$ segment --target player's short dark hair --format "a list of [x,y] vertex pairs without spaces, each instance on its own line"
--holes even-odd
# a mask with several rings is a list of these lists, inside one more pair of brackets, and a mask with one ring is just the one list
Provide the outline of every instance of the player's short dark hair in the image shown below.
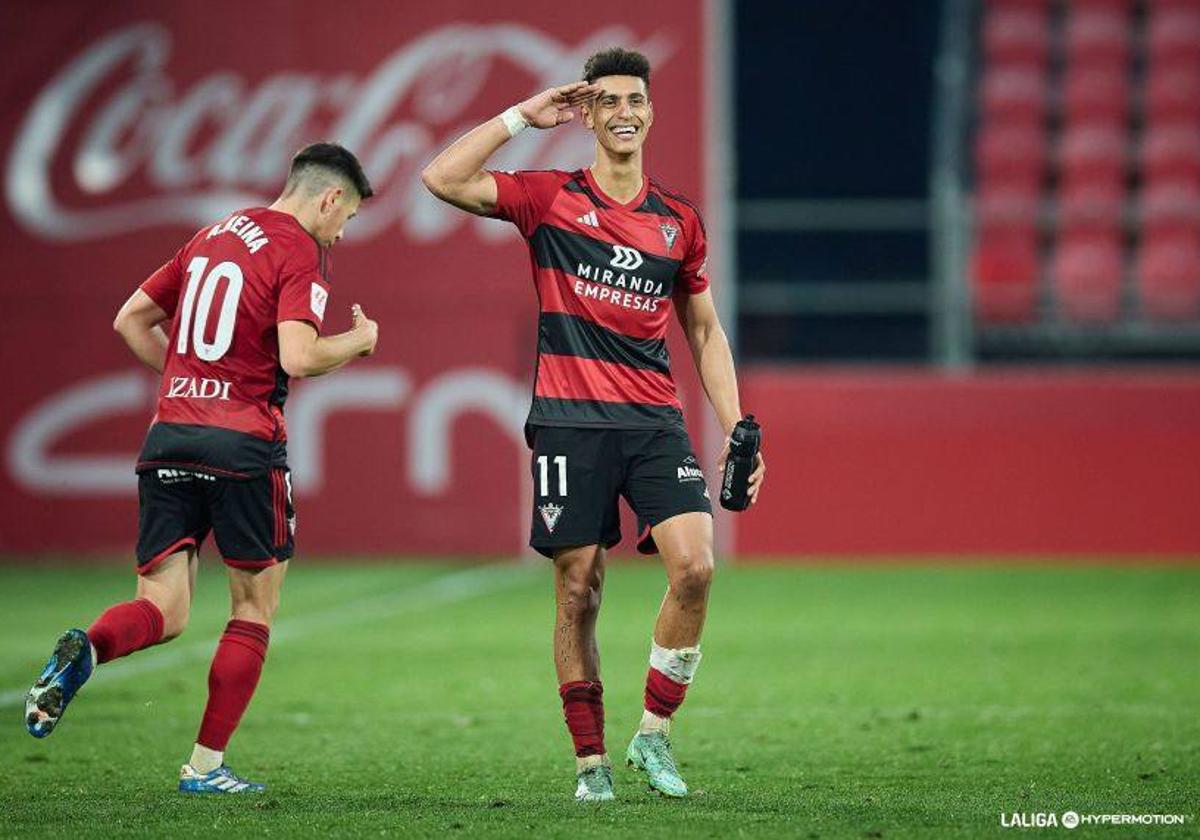
[[291,192],[306,175],[318,171],[338,176],[348,181],[362,199],[370,198],[373,194],[373,190],[356,156],[343,146],[330,142],[319,142],[303,147],[292,159],[287,182],[287,192]]
[[649,60],[641,53],[620,47],[614,47],[592,54],[585,62],[583,73],[584,80],[590,83],[601,77],[617,75],[634,76],[642,79],[649,90],[651,68]]

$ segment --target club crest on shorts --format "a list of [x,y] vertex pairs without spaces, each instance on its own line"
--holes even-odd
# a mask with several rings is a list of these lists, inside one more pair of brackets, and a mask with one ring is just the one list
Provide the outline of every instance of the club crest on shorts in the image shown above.
[[563,506],[552,503],[548,503],[538,507],[538,509],[549,532],[552,533],[564,509]]
[[661,223],[660,228],[669,251],[672,248],[679,232],[677,227],[669,223]]

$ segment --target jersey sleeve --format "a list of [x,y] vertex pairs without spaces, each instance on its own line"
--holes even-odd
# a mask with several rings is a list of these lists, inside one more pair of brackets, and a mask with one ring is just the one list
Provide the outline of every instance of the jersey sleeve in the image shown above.
[[513,172],[491,171],[497,186],[497,206],[494,216],[513,223],[527,239],[531,236],[550,207],[565,178],[564,172],[552,171],[517,171]]
[[309,323],[321,334],[329,293],[329,286],[322,271],[322,254],[316,247],[302,247],[296,249],[285,262],[280,273],[280,286],[276,322],[293,321],[303,321]]
[[155,302],[169,317],[173,317],[178,304],[183,275],[183,254],[185,249],[181,249],[173,257],[159,268],[138,287]]
[[680,269],[680,279],[679,286],[686,294],[700,294],[709,287],[707,272],[707,244],[706,233],[703,223],[697,213],[692,221],[687,251]]

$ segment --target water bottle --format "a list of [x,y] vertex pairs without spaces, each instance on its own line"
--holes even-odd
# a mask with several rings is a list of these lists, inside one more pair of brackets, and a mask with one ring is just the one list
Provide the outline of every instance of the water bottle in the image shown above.
[[724,466],[720,499],[721,506],[732,511],[744,511],[749,505],[748,487],[750,474],[755,470],[757,456],[761,443],[761,426],[755,421],[754,415],[750,414],[735,425],[730,437],[729,450]]

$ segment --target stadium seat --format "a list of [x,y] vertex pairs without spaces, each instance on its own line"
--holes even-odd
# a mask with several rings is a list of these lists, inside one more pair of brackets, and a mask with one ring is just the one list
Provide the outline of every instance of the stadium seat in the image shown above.
[[1031,232],[1037,228],[1040,208],[1040,194],[1035,185],[1015,181],[1002,180],[994,182],[984,182],[979,185],[975,205],[977,223],[982,230],[1026,230]]
[[1063,105],[1067,123],[1071,125],[1106,123],[1112,125],[1125,125],[1129,110],[1130,81],[1126,73],[1114,68],[1099,68],[1083,67],[1068,69],[1063,85]]
[[982,83],[982,101],[985,123],[992,124],[1041,124],[1044,115],[1046,82],[1044,74],[1028,67],[1007,68],[998,66],[985,71]]
[[1157,70],[1176,69],[1183,71],[1200,64],[1200,3],[1193,8],[1181,7],[1170,7],[1155,9],[1151,13],[1147,27],[1147,47],[1149,64]]
[[1024,230],[999,230],[985,231],[977,241],[972,264],[972,273],[975,283],[974,299],[976,316],[985,322],[1017,322],[1031,320],[1035,315],[1038,266],[1037,243],[1036,233],[1032,229]]
[[1045,10],[1030,6],[1000,6],[988,8],[984,22],[983,39],[985,60],[989,66],[1012,66],[1023,65],[1039,69],[1046,66],[1049,33]]
[[1192,320],[1200,317],[1200,231],[1193,235],[1154,237],[1147,239],[1142,246],[1136,261],[1136,284],[1142,315],[1153,320]]
[[1145,131],[1138,157],[1140,171],[1143,177],[1153,182],[1200,180],[1200,128],[1192,128],[1185,125],[1151,126]]
[[1200,120],[1200,72],[1193,72],[1187,69],[1171,68],[1160,70],[1152,68],[1146,86],[1146,99],[1145,110],[1148,123],[1156,125],[1168,123],[1195,123]]
[[1122,272],[1122,255],[1119,236],[1077,234],[1061,237],[1054,256],[1052,269],[1053,285],[1060,315],[1067,321],[1092,323],[1114,321],[1120,313],[1120,292]]
[[1060,231],[1069,232],[1087,231],[1115,235],[1121,230],[1125,196],[1125,184],[1118,180],[1094,179],[1082,179],[1077,181],[1063,180],[1057,193],[1058,227]]
[[1064,36],[1066,59],[1069,67],[1078,68],[1085,66],[1101,69],[1108,68],[1123,68],[1128,64],[1130,53],[1130,20],[1127,12],[1111,4],[1076,3],[1071,6],[1067,16]]
[[1046,153],[1046,134],[1040,126],[1018,124],[1014,126],[998,125],[986,125],[976,138],[976,165],[982,179],[989,182],[1016,181],[1036,188],[1041,182],[1044,173]]
[[1195,181],[1181,180],[1167,180],[1146,184],[1139,199],[1139,218],[1146,235],[1151,237],[1181,235],[1200,229],[1200,186]]
[[1078,181],[1086,179],[1112,181],[1123,180],[1126,170],[1126,135],[1121,129],[1110,124],[1095,124],[1071,125],[1063,132],[1060,142],[1058,161],[1064,177],[1069,180]]

